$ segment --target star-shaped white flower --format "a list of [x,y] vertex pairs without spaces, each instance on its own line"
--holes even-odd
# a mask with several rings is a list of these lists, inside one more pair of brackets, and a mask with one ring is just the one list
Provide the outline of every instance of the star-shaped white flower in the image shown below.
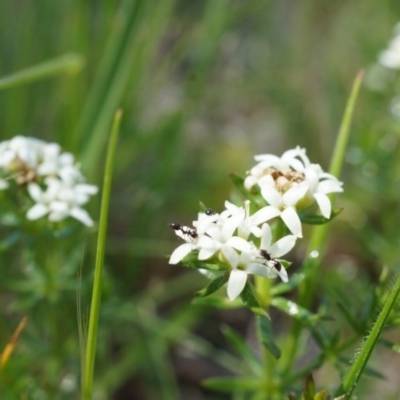
[[[272,233],[268,224],[263,224],[260,248],[260,252],[257,256],[249,266],[249,270],[253,271],[253,273],[264,276],[268,278],[274,278],[278,275],[284,282],[288,282],[288,276],[286,270],[276,259],[278,259],[292,250],[296,242],[296,236],[292,235],[288,235],[280,239],[272,245]],[[270,260],[265,259],[262,255],[261,250],[267,253]],[[277,269],[277,263],[281,266]],[[265,264],[269,268],[265,269]]]
[[270,204],[263,209],[264,214],[268,217],[266,221],[278,216],[281,218],[292,234],[300,238],[302,237],[302,228],[300,219],[296,211],[296,205],[305,195],[308,189],[308,185],[305,181],[301,183],[294,185],[283,194],[279,192],[271,185],[263,185],[261,188],[262,197]]
[[214,224],[207,229],[204,235],[200,236],[197,244],[199,249],[198,260],[205,260],[210,258],[220,250],[222,256],[228,259],[233,250],[231,244],[233,237],[234,233],[242,219],[242,215],[238,214],[226,219],[225,225],[218,224]]
[[36,220],[48,214],[49,221],[56,222],[60,221],[68,217],[72,217],[89,227],[93,226],[93,221],[86,210],[80,207],[89,200],[89,196],[97,193],[97,187],[92,185],[84,184],[79,184],[72,187],[67,187],[58,178],[47,178],[45,181],[47,186],[45,190],[42,190],[39,185],[33,182],[28,184],[28,192],[31,197],[37,203],[29,209],[26,216],[31,220]]
[[[278,275],[284,282],[288,281],[286,269],[279,264],[275,259],[280,257],[287,253],[294,247],[296,240],[295,235],[289,235],[282,238],[275,243],[271,245],[272,237],[270,228],[268,224],[263,224],[261,244],[260,248],[268,253],[270,259],[267,260],[261,256],[260,249],[257,249],[252,242],[248,242],[235,236],[230,242],[232,250],[229,255],[228,261],[232,269],[229,276],[227,288],[227,293],[230,300],[233,300],[238,297],[245,287],[249,274],[259,275],[268,278],[274,278]],[[281,268],[276,268],[277,264]]]
[[250,200],[244,201],[245,207],[238,207],[228,201],[225,202],[226,209],[229,210],[232,216],[239,216],[240,220],[238,226],[238,236],[246,240],[249,238],[250,234],[252,234],[257,237],[261,237],[261,230],[259,227],[262,223],[268,220],[268,213],[263,209],[258,210],[254,214],[250,215]]

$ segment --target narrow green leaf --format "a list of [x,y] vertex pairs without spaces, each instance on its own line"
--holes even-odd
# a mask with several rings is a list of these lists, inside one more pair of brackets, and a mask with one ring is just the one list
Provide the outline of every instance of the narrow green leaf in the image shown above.
[[345,110],[336,142],[329,169],[329,173],[337,177],[340,176],[343,164],[345,154],[349,137],[350,128],[352,120],[359,91],[361,87],[362,82],[364,75],[364,71],[360,70],[357,75],[354,82]]
[[245,305],[255,314],[261,316],[266,317],[267,315],[264,309],[261,308],[255,296],[249,283],[246,283],[245,287],[241,294],[240,293],[240,297]]
[[243,361],[247,364],[256,375],[261,376],[263,372],[263,367],[259,360],[251,350],[247,343],[231,328],[228,326],[223,327],[223,332],[226,338],[238,353]]
[[270,304],[281,310],[290,316],[301,321],[302,322],[307,325],[309,324],[313,324],[322,318],[322,316],[315,314],[311,313],[311,312],[295,303],[290,300],[280,297],[275,297]]
[[332,211],[331,216],[330,218],[326,218],[320,215],[311,215],[303,214],[299,213],[299,217],[302,222],[306,224],[315,225],[320,225],[325,224],[331,221],[336,217],[342,213],[343,209],[344,208],[337,208]]
[[350,397],[356,386],[366,366],[370,356],[374,348],[385,325],[391,311],[395,304],[400,291],[400,276],[399,276],[390,294],[368,336],[357,355],[353,364],[347,373],[343,381],[341,391],[346,393],[346,398],[350,398]]
[[121,109],[116,111],[110,135],[105,167],[102,194],[100,216],[95,266],[93,287],[90,311],[86,347],[84,379],[83,381],[82,396],[82,400],[90,400],[92,397],[92,390],[95,361],[97,338],[97,334],[100,311],[102,286],[102,280],[106,239],[109,205],[111,190],[111,185],[115,155],[122,113]]
[[226,392],[243,391],[256,391],[261,389],[263,383],[261,379],[247,378],[230,377],[228,378],[211,378],[204,381],[203,384],[204,387],[218,391]]
[[53,76],[61,74],[74,74],[79,72],[84,67],[84,60],[82,56],[70,53],[44,62],[28,68],[24,69],[6,77],[0,78],[0,90],[11,88],[37,81]]
[[260,341],[273,355],[277,359],[279,359],[281,355],[281,351],[280,350],[275,343],[273,337],[272,328],[270,319],[264,316],[256,316],[257,328],[257,333]]
[[205,288],[197,292],[196,291],[196,296],[199,297],[206,297],[220,289],[227,281],[229,277],[229,272],[226,273],[219,276],[215,279],[210,282]]

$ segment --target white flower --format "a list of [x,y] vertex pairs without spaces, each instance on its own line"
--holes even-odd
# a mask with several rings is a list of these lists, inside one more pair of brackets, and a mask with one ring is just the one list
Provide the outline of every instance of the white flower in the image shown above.
[[219,252],[220,258],[229,260],[234,251],[232,247],[232,241],[235,243],[236,239],[243,240],[243,239],[232,237],[242,219],[242,215],[238,214],[228,218],[224,224],[214,224],[208,227],[204,234],[200,236],[197,244],[199,249],[198,260],[205,260],[210,258],[215,254]]
[[[269,269],[268,273],[271,275],[263,275],[271,278],[277,275],[283,280],[281,281],[287,282],[288,278],[287,273],[285,268],[281,266],[281,268],[277,269],[274,259],[278,259],[292,250],[296,242],[296,236],[292,235],[288,235],[280,239],[272,245],[272,233],[270,228],[268,224],[263,224],[262,229],[262,235],[261,240],[260,249],[265,251],[269,256],[271,260],[266,260],[266,263],[270,269]],[[257,264],[251,267],[256,271],[258,270],[256,266],[260,263],[254,263]],[[263,265],[265,258],[261,264]],[[262,273],[257,273],[260,275]]]
[[279,215],[292,234],[300,238],[302,237],[302,231],[301,222],[296,210],[296,205],[298,201],[304,197],[308,189],[308,185],[305,181],[300,184],[294,185],[283,194],[281,193],[272,186],[268,185],[264,185],[261,189],[262,197],[270,204],[264,208],[264,214],[268,216],[267,221]]
[[250,234],[252,234],[256,237],[261,237],[261,230],[258,226],[269,219],[269,214],[265,207],[263,208],[254,213],[255,214],[250,215],[250,200],[244,201],[245,207],[238,207],[228,201],[225,202],[226,209],[233,215],[237,215],[240,220],[237,228],[238,230],[238,236],[246,240],[249,238]]
[[244,184],[245,188],[249,190],[256,184],[258,184],[260,179],[277,171],[295,171],[300,173],[304,171],[304,169],[310,165],[310,161],[306,155],[305,149],[298,146],[294,149],[288,150],[280,157],[270,154],[258,155],[253,158],[260,163],[251,169],[248,175],[245,179]]
[[[240,255],[235,251],[230,255],[229,262],[232,269],[229,276],[227,288],[228,297],[232,300],[238,297],[245,287],[247,280],[249,274],[259,275],[268,278],[275,278],[278,274],[284,282],[288,281],[286,269],[275,259],[282,256],[290,251],[294,247],[296,240],[295,235],[289,235],[282,238],[275,243],[271,245],[272,237],[271,231],[268,224],[263,224],[262,231],[262,236],[260,249],[256,248],[253,243],[235,239],[231,241],[232,247],[240,251]],[[264,250],[268,255],[268,260],[261,255],[260,250]]]
[[45,181],[47,186],[45,190],[42,190],[39,185],[33,182],[28,184],[28,192],[31,197],[37,203],[29,209],[26,216],[31,220],[36,220],[48,214],[49,221],[56,222],[66,219],[68,217],[72,217],[89,227],[93,226],[93,221],[87,212],[81,206],[88,201],[90,195],[97,193],[97,187],[91,185],[81,184],[71,187],[65,186],[62,181],[56,178],[47,178]]
[[28,194],[36,203],[27,211],[27,219],[34,220],[47,215],[50,221],[60,221],[68,217],[73,217],[87,226],[92,226],[93,222],[86,210],[81,207],[88,202],[91,196],[97,193],[98,189],[93,185],[86,184],[83,176],[71,153],[63,152],[60,146],[55,143],[50,143],[31,137],[18,136],[0,143],[0,191],[9,188],[11,182],[15,180],[18,185],[27,187]]

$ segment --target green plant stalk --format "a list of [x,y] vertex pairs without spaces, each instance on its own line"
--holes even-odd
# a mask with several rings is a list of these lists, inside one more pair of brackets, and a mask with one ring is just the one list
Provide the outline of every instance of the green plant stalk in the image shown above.
[[[276,383],[277,379],[279,379],[275,374],[277,361],[270,351],[261,345],[263,353],[263,371],[264,391],[260,394],[263,396],[269,395],[265,399],[273,399],[281,394],[278,393],[279,389]],[[256,292],[257,298],[262,308],[266,309],[270,306],[272,299],[270,291],[272,283],[272,280],[256,275],[255,280]],[[282,220],[278,219],[273,230],[273,244],[284,236],[286,228]],[[253,400],[259,399],[260,393],[257,393]]]
[[[299,305],[309,309],[314,293],[318,277],[318,271],[325,248],[328,237],[328,224],[314,226],[312,231],[307,253],[308,261],[304,264],[307,267],[302,271],[305,275],[305,279],[299,287]],[[362,70],[357,73],[344,113],[335,146],[330,165],[329,172],[334,176],[339,177],[342,169],[350,132],[351,123],[358,95],[364,75],[364,71]],[[296,356],[298,344],[302,327],[301,322],[297,320],[293,320],[291,330],[281,362],[281,370],[285,377]],[[310,257],[312,253],[316,257]],[[331,199],[333,202],[333,195]]]
[[101,205],[99,227],[93,288],[90,312],[86,348],[84,377],[82,395],[82,400],[91,400],[92,390],[97,336],[99,318],[101,299],[102,277],[103,270],[107,224],[111,187],[112,175],[114,163],[115,153],[122,114],[122,110],[118,110],[115,114],[108,146],[105,169]]
[[56,75],[63,74],[74,74],[80,71],[84,65],[84,58],[76,54],[70,53],[54,59],[46,61],[37,65],[25,69],[0,79],[0,90],[11,88],[30,83]]
[[346,393],[346,399],[349,399],[359,380],[364,369],[384,327],[391,311],[394,306],[400,291],[400,275],[399,275],[394,286],[377,319],[368,336],[357,355],[351,367],[347,373],[344,379],[340,390],[341,394]]

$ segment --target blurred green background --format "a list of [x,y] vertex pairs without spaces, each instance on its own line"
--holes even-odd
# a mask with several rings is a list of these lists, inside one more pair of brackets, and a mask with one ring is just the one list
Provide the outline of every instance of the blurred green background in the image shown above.
[[[217,311],[191,303],[192,295],[203,284],[196,272],[168,265],[166,256],[180,243],[166,223],[176,221],[188,224],[196,217],[199,199],[218,212],[233,190],[227,174],[232,170],[242,174],[254,164],[253,154],[282,152],[297,145],[305,147],[311,160],[327,168],[344,107],[357,70],[370,68],[392,36],[393,28],[400,19],[400,2],[392,0],[335,1],[196,0],[120,1],[80,0],[48,1],[42,0],[0,1],[0,77],[71,52],[83,58],[83,69],[0,91],[0,140],[23,134],[57,142],[76,154],[89,181],[101,185],[106,142],[114,112],[120,106],[124,111],[115,169],[106,260],[106,272],[96,374],[96,399],[227,399],[231,397],[204,390],[200,381],[211,376],[229,374],[230,353],[219,330],[223,323],[229,324],[252,342],[252,317],[245,310]],[[364,296],[376,282],[383,266],[394,271],[399,260],[399,148],[400,120],[395,106],[399,104],[400,81],[394,73],[388,86],[377,93],[365,86],[359,97],[343,177],[345,192],[336,202],[345,209],[334,225],[326,263],[317,297],[343,290],[355,301],[364,302]],[[17,388],[16,373],[31,377],[32,399],[48,399],[44,376],[54,376],[60,399],[78,398],[79,364],[78,327],[73,312],[70,321],[64,321],[68,357],[46,362],[46,350],[29,351],[44,339],[28,329],[8,368],[10,382]],[[2,309],[0,348],[4,346],[23,314],[7,282],[19,269],[16,252],[1,252],[0,301]],[[383,352],[377,362],[388,381],[379,384],[364,382],[371,398],[398,398],[400,387],[391,368],[400,362],[399,356]],[[95,234],[89,239],[83,267],[88,280],[82,291],[82,312],[88,311]],[[286,322],[278,314],[273,321],[278,336]],[[100,196],[92,202],[91,215],[98,215]],[[301,261],[304,243],[293,257]],[[322,372],[320,385],[329,383]]]

